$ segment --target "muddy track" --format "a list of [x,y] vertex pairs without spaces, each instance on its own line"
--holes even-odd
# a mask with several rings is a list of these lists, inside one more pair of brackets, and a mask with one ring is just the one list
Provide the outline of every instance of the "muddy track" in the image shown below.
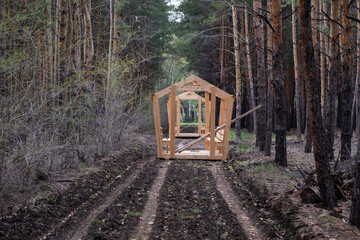
[[26,209],[0,219],[0,239],[69,239],[73,240],[88,239],[221,239],[286,239],[292,235],[284,231],[270,227],[270,218],[258,199],[245,189],[241,176],[241,172],[233,171],[230,166],[219,162],[183,160],[167,161],[155,159],[143,154],[128,154],[104,163],[104,169],[76,181],[69,190],[50,199],[39,201],[36,206],[30,209]]
[[156,161],[144,168],[144,169],[128,187],[124,189],[122,193],[115,198],[111,205],[98,215],[96,217],[93,221],[86,235],[83,235],[83,238],[71,238],[74,239],[129,239],[143,216],[144,207],[149,197],[149,192],[159,171],[159,166],[163,163]]
[[38,200],[35,205],[28,208],[22,209],[15,213],[5,216],[0,219],[0,239],[52,239],[56,238],[59,229],[67,229],[76,222],[76,217],[86,216],[86,212],[95,207],[100,205],[104,198],[111,192],[113,188],[130,175],[142,161],[143,154],[138,154],[132,151],[123,153],[121,157],[107,161],[104,161],[102,170],[83,177],[72,183],[68,190],[59,194],[48,196],[46,199]]
[[208,163],[201,161],[174,161],[168,172],[167,176],[160,195],[160,202],[153,228],[151,239],[247,239],[246,235],[237,220],[236,216],[231,211],[219,192],[216,189],[216,185],[212,175],[205,165]]
[[269,197],[263,197],[269,194],[262,194],[258,193],[258,186],[249,184],[249,179],[243,175],[247,174],[239,169],[234,170],[231,165],[222,165],[221,168],[223,171],[227,180],[230,184],[231,188],[243,205],[251,214],[252,221],[260,228],[262,232],[266,232],[269,239],[299,239],[295,235],[296,232],[295,229],[289,226],[289,219],[283,219],[282,216],[279,216],[279,213],[273,210],[269,211],[270,207],[268,205],[268,201]]

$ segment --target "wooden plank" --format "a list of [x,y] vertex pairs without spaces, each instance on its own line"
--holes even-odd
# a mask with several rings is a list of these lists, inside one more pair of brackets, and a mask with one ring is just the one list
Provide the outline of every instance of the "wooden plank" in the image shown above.
[[211,107],[210,126],[210,157],[211,159],[214,158],[215,152],[215,122],[216,104],[216,89],[215,87],[211,87]]
[[161,129],[160,117],[159,104],[157,96],[154,93],[151,97],[153,108],[153,112],[155,128],[156,138],[157,144],[157,148],[158,158],[162,158],[163,149]]
[[[217,150],[213,158],[210,158],[210,151],[208,150],[199,150],[197,151],[185,151],[181,153],[176,153],[174,158],[172,159],[191,159],[210,160],[221,160],[222,156]],[[163,158],[167,159],[171,158],[169,153],[164,153]]]
[[181,100],[179,99],[177,99],[177,113],[176,118],[177,116],[177,122],[176,135],[178,136],[180,134],[181,122]]
[[[170,100],[171,92],[169,95],[169,99],[166,103],[167,111],[168,121],[169,125],[171,121],[170,108]],[[171,135],[171,129],[169,126],[169,139]]]
[[209,133],[210,131],[209,125],[210,121],[210,110],[209,93],[207,92],[205,92],[205,134]]
[[197,133],[179,133],[178,137],[197,137],[202,136]]
[[179,92],[190,92],[188,91],[197,92],[201,92],[205,91],[206,92],[210,92],[211,90],[211,88],[207,86],[179,86],[181,87],[176,87],[178,93]]
[[201,96],[196,97],[198,96],[186,96],[178,97],[177,95],[177,99],[184,100],[195,100],[204,99],[203,101],[205,101],[204,97],[203,99]]
[[233,100],[228,100],[227,104],[228,108],[227,106],[226,124],[226,127],[224,128],[223,143],[223,152],[222,161],[226,161],[228,153],[229,138],[231,127],[231,122],[233,107],[234,102],[235,98],[231,99]]
[[204,100],[206,99],[201,96],[193,92],[185,92],[179,95],[177,95],[176,99],[187,100],[196,100],[201,99],[202,101],[206,101]]
[[176,86],[173,85],[171,88],[170,108],[171,122],[169,122],[169,129],[171,129],[170,142],[170,156],[171,158],[175,157],[175,121],[176,111],[175,107],[176,95]]
[[171,91],[170,87],[168,87],[154,94],[158,97],[159,98],[160,98],[167,94],[169,94]]
[[218,125],[222,125],[226,123],[227,110],[228,106],[227,108],[228,101],[225,99],[221,99],[220,107],[219,120]]
[[202,101],[200,100],[198,100],[198,132],[199,136],[201,136],[202,120],[201,116],[202,114]]
[[[211,91],[211,87],[215,87],[215,86],[195,75],[191,75],[193,76],[190,76],[184,80],[173,85],[174,86],[178,87],[178,92],[195,91],[206,91],[210,92]],[[217,97],[224,99],[230,99],[231,95],[220,89],[217,89],[216,94]],[[170,93],[171,91],[171,86],[155,93],[158,98],[160,98],[165,95]],[[185,85],[190,83],[195,82],[201,86],[187,85]],[[197,90],[190,90],[191,88],[195,89],[199,89]]]
[[[180,153],[191,147],[200,142],[206,138],[210,136],[210,132],[203,135],[197,139],[194,140],[182,147],[176,150],[176,153]],[[237,121],[238,120],[242,119],[242,118],[247,116],[262,107],[260,105],[256,107],[243,114],[238,117],[237,117],[231,121],[231,124]],[[216,128],[215,132],[219,131],[220,130],[225,128],[227,124],[225,124]]]
[[[215,87],[215,86],[195,75],[193,75],[188,78],[192,80],[193,81],[195,81],[202,85],[211,87]],[[231,95],[226,92],[222,90],[217,88],[216,90],[217,90],[216,92],[216,96],[223,99],[230,99],[231,97]]]

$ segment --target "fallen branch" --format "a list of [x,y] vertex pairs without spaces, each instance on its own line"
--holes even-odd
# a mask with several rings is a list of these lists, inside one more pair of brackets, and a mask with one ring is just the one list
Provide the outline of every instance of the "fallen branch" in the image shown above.
[[[189,143],[181,148],[178,149],[174,152],[176,153],[180,153],[194,145],[198,143],[209,136],[210,136],[211,132],[210,132],[206,134],[197,139],[194,140]],[[239,120],[244,117],[261,108],[261,105],[260,105],[256,107],[243,114],[238,117],[234,118],[231,122],[231,124],[237,122],[235,121]],[[222,129],[226,127],[226,124],[223,124],[215,129],[215,133]]]

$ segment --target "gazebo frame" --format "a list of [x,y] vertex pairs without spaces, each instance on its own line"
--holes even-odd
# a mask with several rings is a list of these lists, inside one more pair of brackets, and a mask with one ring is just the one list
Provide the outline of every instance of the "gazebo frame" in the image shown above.
[[[185,92],[181,94],[176,96],[176,123],[175,132],[176,130],[175,136],[178,137],[200,137],[205,131],[205,127],[202,127],[202,102],[205,102],[205,98],[193,92]],[[196,133],[189,133],[181,132],[181,102],[184,100],[193,100],[198,101],[198,132]],[[170,123],[170,101],[167,101],[168,118]],[[208,121],[205,124],[209,125]]]
[[[227,156],[233,105],[235,97],[218,88],[197,76],[193,75],[184,80],[151,95],[152,102],[157,144],[157,150],[158,158],[171,159],[195,159],[218,160],[226,160]],[[176,114],[176,102],[179,110],[179,103],[176,98],[176,92],[182,92],[194,94],[198,96],[195,92],[205,92],[205,133],[195,142],[197,143],[204,139],[206,144],[205,150],[186,150],[194,144],[179,149],[175,149],[175,144],[176,130],[175,126]],[[160,118],[159,99],[165,95],[169,95],[169,99],[167,103],[169,126],[169,138],[164,138],[162,131]],[[220,98],[219,126],[221,126],[221,130],[215,126],[216,101],[216,97]],[[200,121],[198,126],[202,127]],[[177,125],[180,126],[179,120]],[[186,96],[183,94],[181,98]],[[177,127],[177,131],[181,130]]]

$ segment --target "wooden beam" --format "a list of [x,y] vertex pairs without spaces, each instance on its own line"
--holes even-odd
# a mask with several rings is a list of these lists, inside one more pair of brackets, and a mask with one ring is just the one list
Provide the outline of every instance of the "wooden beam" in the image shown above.
[[157,148],[158,158],[162,158],[163,148],[163,146],[161,136],[161,130],[160,115],[158,98],[154,93],[151,97],[153,109],[153,113],[154,119],[155,129],[157,144]]
[[211,108],[210,127],[210,158],[213,158],[215,154],[215,125],[216,101],[216,89],[215,87],[211,87]]
[[[210,132],[209,132],[204,135],[200,137],[199,138],[192,141],[186,145],[176,150],[176,153],[180,153],[191,147],[200,142],[206,138],[210,136]],[[243,114],[238,117],[234,118],[236,119],[231,120],[231,124],[247,116],[262,107],[260,105],[256,107]],[[216,128],[215,133],[220,130],[226,127],[227,124],[224,124]]]
[[180,87],[176,87],[178,93],[179,92],[190,92],[188,91],[197,92],[209,92],[211,91],[211,87],[207,86],[178,86]]
[[175,107],[176,95],[176,89],[177,87],[173,85],[172,87],[171,85],[171,92],[170,105],[171,121],[169,124],[169,128],[171,129],[170,142],[170,157],[173,158],[175,157],[175,121],[176,111]]
[[226,161],[228,152],[229,138],[231,127],[231,122],[233,107],[234,101],[235,99],[233,98],[232,100],[228,100],[227,105],[226,103],[227,107],[226,119],[225,120],[226,126],[224,130],[223,147],[223,152],[222,161]]
[[193,92],[184,92],[184,93],[177,95],[176,99],[177,97],[177,99],[180,98],[182,99],[184,97],[194,97],[194,99],[198,100],[196,99],[200,98],[204,101],[206,100],[201,96]]
[[199,98],[198,103],[198,132],[199,136],[201,136],[202,120],[201,116],[202,110],[202,102]]
[[[187,77],[193,81],[195,81],[204,86],[215,87],[217,86],[215,86],[195,75],[191,75],[193,76]],[[218,88],[217,87],[216,96],[223,99],[228,99],[232,96],[231,95],[224,91]]]
[[[168,122],[170,124],[171,120],[171,112],[170,105],[171,107],[170,103],[171,93],[169,95],[169,99],[166,103],[167,110]],[[170,125],[169,126],[169,139],[171,135],[171,130]]]
[[176,135],[178,136],[180,134],[181,120],[181,100],[179,99],[177,99],[177,113],[176,118],[177,116],[177,122]]
[[209,133],[210,131],[209,125],[210,121],[210,110],[209,93],[207,92],[205,92],[205,134]]
[[228,100],[224,99],[221,99],[220,107],[219,120],[218,125],[222,125],[226,123],[226,119],[228,106],[227,103],[228,105]]

